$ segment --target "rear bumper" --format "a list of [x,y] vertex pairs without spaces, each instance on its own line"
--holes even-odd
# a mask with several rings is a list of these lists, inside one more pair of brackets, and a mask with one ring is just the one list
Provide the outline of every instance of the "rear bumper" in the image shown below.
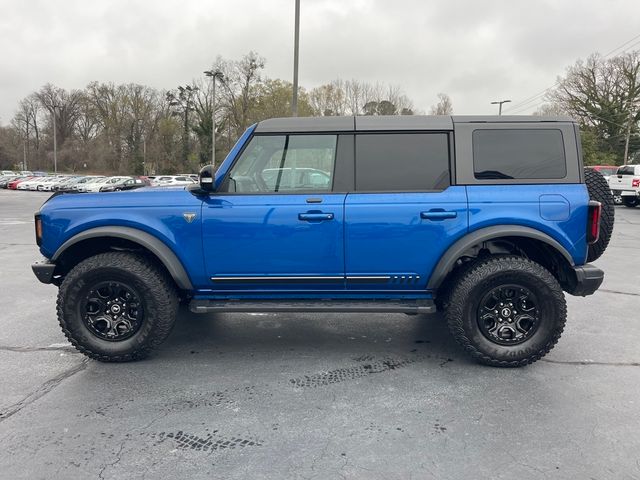
[[569,288],[566,289],[567,293],[577,296],[587,296],[592,294],[599,288],[603,281],[604,277],[604,272],[593,265],[589,264],[584,265],[573,268],[574,277],[570,283]]
[[47,262],[32,264],[32,270],[39,281],[46,284],[50,284],[54,282],[53,281],[54,272],[56,265],[47,261]]

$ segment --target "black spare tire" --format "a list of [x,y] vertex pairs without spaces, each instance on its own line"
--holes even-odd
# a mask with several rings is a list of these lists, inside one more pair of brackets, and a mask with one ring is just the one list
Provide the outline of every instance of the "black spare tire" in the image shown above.
[[585,181],[588,191],[590,199],[600,202],[602,206],[599,238],[597,242],[588,246],[588,251],[587,262],[591,262],[599,258],[605,251],[609,243],[613,229],[615,212],[613,196],[607,182],[601,174],[593,169],[585,168]]

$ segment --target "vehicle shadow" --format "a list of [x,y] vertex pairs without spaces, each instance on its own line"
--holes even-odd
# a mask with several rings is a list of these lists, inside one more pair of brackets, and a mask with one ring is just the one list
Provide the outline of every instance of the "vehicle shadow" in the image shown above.
[[288,313],[272,314],[192,314],[182,306],[172,334],[161,348],[159,355],[175,359],[191,355],[195,352],[201,355],[216,355],[221,353],[256,354],[267,357],[274,355],[282,356],[294,352],[312,352],[326,357],[352,355],[368,355],[376,358],[391,355],[418,354],[447,359],[468,360],[450,336],[446,323],[441,314],[425,315],[383,314],[333,314],[318,313],[306,314]]

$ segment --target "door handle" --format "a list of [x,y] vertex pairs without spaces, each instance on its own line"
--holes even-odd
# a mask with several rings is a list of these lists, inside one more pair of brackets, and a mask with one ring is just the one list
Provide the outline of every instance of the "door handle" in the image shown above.
[[441,220],[455,218],[458,216],[456,211],[432,210],[432,211],[421,212],[420,216],[422,219],[435,220]]
[[316,222],[320,221],[333,220],[335,215],[332,213],[326,213],[319,212],[315,213],[298,213],[298,219],[302,221]]

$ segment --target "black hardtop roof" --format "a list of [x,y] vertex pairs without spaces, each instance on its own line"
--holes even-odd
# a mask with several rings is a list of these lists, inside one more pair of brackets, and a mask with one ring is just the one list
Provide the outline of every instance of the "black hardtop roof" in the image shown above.
[[267,119],[258,123],[255,132],[260,133],[316,132],[368,131],[411,130],[433,130],[442,131],[453,130],[454,124],[459,123],[532,123],[575,122],[570,117],[520,116],[463,116],[459,115],[447,116],[399,115],[397,116],[335,116],[313,117],[288,117]]

